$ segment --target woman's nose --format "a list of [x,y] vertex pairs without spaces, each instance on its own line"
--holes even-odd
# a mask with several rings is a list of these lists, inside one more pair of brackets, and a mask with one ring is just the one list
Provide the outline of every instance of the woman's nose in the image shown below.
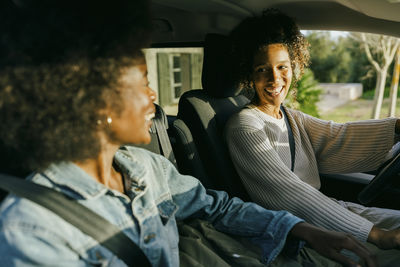
[[279,71],[275,70],[272,70],[272,77],[271,77],[273,80],[273,82],[277,82],[280,81],[281,78],[280,75]]
[[266,77],[268,81],[269,82],[274,83],[281,80],[280,74],[278,70],[273,70],[273,69],[267,72],[266,73]]

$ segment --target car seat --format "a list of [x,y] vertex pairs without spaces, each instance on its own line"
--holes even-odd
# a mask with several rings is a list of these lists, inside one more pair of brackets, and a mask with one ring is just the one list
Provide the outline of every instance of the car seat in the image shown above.
[[[200,159],[190,131],[183,121],[178,119],[171,122],[171,128],[169,125],[168,119],[163,109],[159,105],[155,104],[156,110],[155,116],[152,120],[152,125],[150,129],[151,141],[149,144],[139,145],[134,145],[136,146],[144,148],[152,152],[162,155],[171,161],[176,166],[180,173],[194,176],[203,182],[203,183],[207,188],[207,177],[205,173],[203,165]],[[175,140],[181,140],[178,142]]]
[[183,174],[190,175],[195,177],[201,181],[203,185],[207,188],[212,188],[213,183],[207,175],[205,171],[204,166],[200,158],[197,148],[195,144],[191,133],[189,129],[183,121],[179,119],[175,119],[169,129],[170,133],[170,138],[177,162],[179,172]]
[[202,81],[203,89],[187,91],[180,98],[177,117],[185,123],[190,130],[195,144],[198,150],[199,156],[204,166],[205,172],[209,180],[206,184],[209,188],[224,190],[233,195],[246,200],[250,199],[242,184],[230,158],[228,149],[224,139],[223,133],[226,122],[230,118],[232,114],[237,112],[250,102],[248,98],[240,94],[233,75],[231,60],[230,49],[231,45],[228,37],[217,34],[208,34],[205,39],[204,50],[204,59],[202,75]]

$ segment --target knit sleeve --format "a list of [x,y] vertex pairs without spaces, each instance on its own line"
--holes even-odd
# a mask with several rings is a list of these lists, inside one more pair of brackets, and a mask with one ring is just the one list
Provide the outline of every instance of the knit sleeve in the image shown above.
[[266,133],[261,129],[253,128],[246,126],[236,128],[232,127],[226,131],[227,141],[232,160],[247,190],[254,201],[259,204],[267,208],[277,210],[286,210],[305,220],[310,223],[327,229],[350,233],[361,241],[366,241],[373,224],[367,220],[349,211],[314,188],[301,180],[282,162],[279,156],[273,148]]
[[343,124],[319,119],[302,113],[304,127],[312,144],[318,164],[320,173],[338,173],[363,172],[377,169],[383,163],[388,152],[394,144],[395,136],[395,128],[396,118],[390,118],[379,120],[369,120],[345,123]]

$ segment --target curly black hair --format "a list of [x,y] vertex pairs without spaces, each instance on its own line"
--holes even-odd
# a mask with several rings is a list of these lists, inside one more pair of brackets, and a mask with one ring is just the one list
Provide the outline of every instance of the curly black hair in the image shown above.
[[304,72],[304,68],[308,66],[310,58],[309,53],[309,44],[301,32],[293,19],[280,11],[276,9],[265,9],[261,16],[251,17],[245,19],[231,31],[230,36],[232,43],[232,50],[234,66],[234,71],[239,83],[242,87],[247,89],[251,88],[251,77],[253,70],[253,62],[255,54],[262,49],[271,44],[281,43],[287,47],[293,71],[294,82],[298,80]]
[[1,171],[11,173],[44,168],[53,162],[68,161],[79,161],[94,157],[100,152],[100,145],[96,135],[99,127],[97,121],[106,119],[100,111],[111,106],[117,113],[122,110],[119,92],[116,89],[123,67],[134,65],[138,59],[143,57],[140,49],[149,45],[151,27],[148,0],[116,0],[112,1],[92,0],[79,1],[73,0],[15,0],[0,2],[0,127]]

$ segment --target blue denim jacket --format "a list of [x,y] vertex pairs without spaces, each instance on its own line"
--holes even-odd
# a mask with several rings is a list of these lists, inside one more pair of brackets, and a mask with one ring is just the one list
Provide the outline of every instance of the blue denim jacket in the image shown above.
[[[62,192],[94,211],[116,225],[141,248],[154,266],[179,266],[178,235],[176,221],[192,217],[201,218],[212,222],[218,230],[232,234],[250,237],[262,246],[262,259],[267,263],[273,260],[284,247],[288,233],[293,226],[302,220],[284,211],[270,211],[252,203],[245,203],[237,198],[229,198],[225,192],[206,190],[196,178],[179,174],[175,167],[165,158],[142,149],[133,147],[125,147],[117,152],[114,159],[120,170],[132,181],[128,196],[112,190],[97,182],[75,164],[69,162],[54,164],[41,173],[32,174],[28,179]],[[48,266],[85,266],[89,265],[108,266],[126,266],[123,262],[93,239],[48,210],[28,200],[10,194],[2,203],[0,211],[0,266],[29,266],[33,265]],[[300,246],[298,241],[295,246]]]

